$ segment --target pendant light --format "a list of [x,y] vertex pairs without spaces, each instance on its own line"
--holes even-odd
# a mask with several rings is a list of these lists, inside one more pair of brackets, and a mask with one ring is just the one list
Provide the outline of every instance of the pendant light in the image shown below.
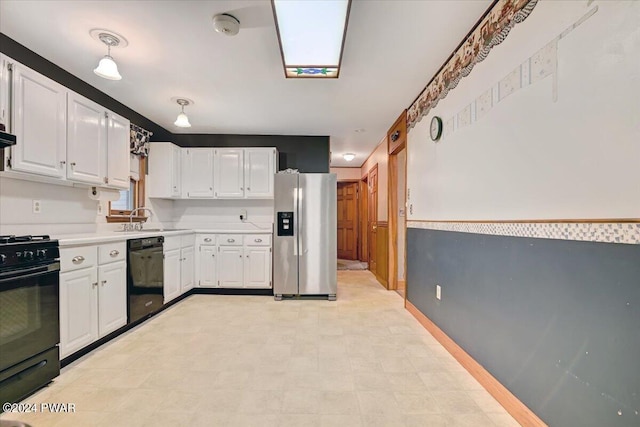
[[117,65],[110,55],[110,51],[111,47],[117,47],[120,43],[120,39],[113,34],[105,33],[99,33],[98,37],[101,42],[107,45],[108,49],[108,53],[100,61],[97,68],[93,70],[95,74],[103,78],[111,80],[122,80],[122,77],[118,71]]
[[187,116],[184,112],[184,107],[189,105],[190,103],[191,102],[185,99],[180,98],[175,101],[181,106],[181,111],[176,120],[174,123],[175,126],[187,128],[192,126],[191,125]]

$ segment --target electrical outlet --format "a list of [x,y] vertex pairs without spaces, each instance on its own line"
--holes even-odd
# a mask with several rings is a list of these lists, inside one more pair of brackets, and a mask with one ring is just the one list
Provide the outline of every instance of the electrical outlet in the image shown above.
[[437,300],[441,300],[441,287],[440,285],[436,285],[436,298]]
[[41,204],[40,200],[33,200],[32,203],[32,210],[34,214],[38,214],[41,213]]
[[241,209],[240,212],[240,220],[242,221],[246,221],[247,219],[247,210],[245,209]]

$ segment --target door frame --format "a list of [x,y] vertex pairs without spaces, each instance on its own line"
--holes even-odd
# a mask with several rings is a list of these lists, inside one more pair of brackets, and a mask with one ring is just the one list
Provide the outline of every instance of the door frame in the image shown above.
[[[399,205],[398,200],[398,153],[407,148],[406,125],[406,109],[394,124],[389,132],[390,134],[397,131],[399,136],[394,142],[392,138],[388,138],[388,207],[389,229],[389,289],[398,290],[398,264],[397,260],[398,252],[398,209]],[[404,204],[406,207],[407,195],[407,173],[408,153],[406,151],[404,169],[405,181]],[[407,217],[405,208],[405,220],[404,232],[406,237],[407,222],[406,221]],[[406,274],[406,238],[405,241],[405,254],[404,265]],[[406,301],[406,276],[405,277],[405,303]]]
[[361,239],[360,222],[360,184],[361,180],[348,179],[350,180],[338,180],[336,185],[343,184],[351,184],[355,183],[358,184],[356,188],[356,222],[355,226],[356,242],[356,260],[360,260],[360,243]]
[[359,200],[359,217],[360,221],[364,221],[364,227],[358,227],[361,231],[359,235],[359,245],[358,250],[359,260],[363,262],[369,262],[368,245],[368,172],[359,180],[359,194],[363,196]]

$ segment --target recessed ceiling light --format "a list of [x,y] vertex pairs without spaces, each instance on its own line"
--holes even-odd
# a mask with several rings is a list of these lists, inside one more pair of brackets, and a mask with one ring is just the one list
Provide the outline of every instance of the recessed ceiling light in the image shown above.
[[345,161],[349,162],[353,161],[356,156],[352,153],[346,153],[342,155]]
[[350,8],[351,0],[272,0],[272,4],[286,77],[321,78],[338,78]]

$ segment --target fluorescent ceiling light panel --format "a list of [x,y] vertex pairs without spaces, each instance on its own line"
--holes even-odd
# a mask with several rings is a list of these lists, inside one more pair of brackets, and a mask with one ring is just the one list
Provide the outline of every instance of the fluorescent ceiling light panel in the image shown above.
[[350,5],[350,0],[272,0],[286,77],[338,77]]

